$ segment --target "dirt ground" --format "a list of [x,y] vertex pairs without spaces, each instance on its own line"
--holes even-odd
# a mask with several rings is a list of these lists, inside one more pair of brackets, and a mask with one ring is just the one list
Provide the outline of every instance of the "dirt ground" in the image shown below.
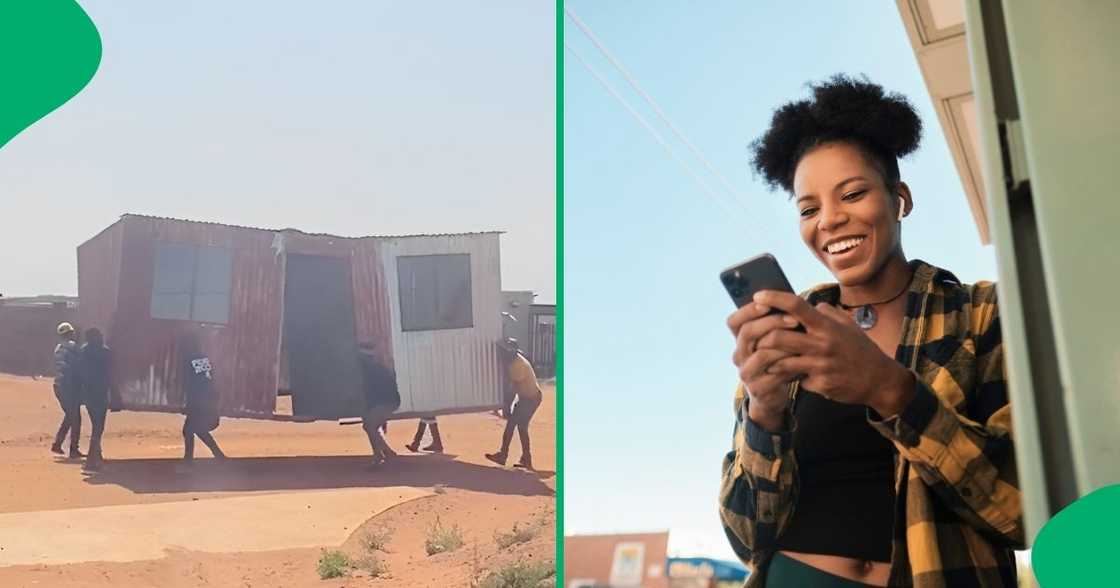
[[[196,455],[203,457],[193,473],[182,474],[174,467],[182,450],[181,415],[125,412],[110,413],[103,444],[107,462],[102,472],[85,474],[79,465],[54,456],[47,449],[61,416],[48,379],[36,380],[0,374],[0,514],[74,510],[75,517],[105,509],[75,510],[96,507],[219,500],[232,497],[277,495],[299,500],[316,491],[343,489],[390,493],[401,487],[423,489],[428,495],[391,506],[341,534],[349,537],[341,544],[261,551],[208,551],[168,548],[163,558],[111,562],[114,545],[125,545],[122,534],[151,532],[161,521],[132,517],[87,540],[103,544],[105,559],[55,565],[12,565],[0,568],[0,587],[212,586],[216,587],[467,586],[513,564],[552,563],[555,547],[555,396],[552,386],[545,386],[546,399],[532,422],[534,472],[494,466],[482,454],[496,450],[504,422],[492,415],[449,416],[439,419],[446,455],[410,454],[404,447],[415,431],[416,421],[391,421],[387,439],[403,456],[398,463],[374,472],[363,470],[370,450],[359,425],[341,426],[333,422],[301,423],[224,419],[214,436],[232,460],[222,464],[209,459],[208,449],[197,443]],[[376,559],[382,571],[376,578],[358,568],[345,577],[321,581],[316,567],[325,550],[340,550],[356,560]],[[454,552],[428,556],[424,543],[436,521],[445,528],[460,528],[465,545]],[[46,538],[8,536],[0,525],[0,551],[6,545]],[[518,525],[522,541],[504,548],[498,540]],[[260,531],[252,521],[240,530],[247,544]],[[258,513],[260,526],[277,525],[267,510]],[[367,537],[384,537],[377,550],[369,547]],[[87,445],[89,422],[83,422],[82,451]],[[520,455],[516,439],[510,463]]]

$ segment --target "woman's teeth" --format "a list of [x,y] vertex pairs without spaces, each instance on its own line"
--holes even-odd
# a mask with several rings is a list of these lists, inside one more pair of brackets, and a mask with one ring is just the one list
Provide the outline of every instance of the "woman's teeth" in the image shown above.
[[865,240],[865,237],[860,237],[858,238],[852,238],[830,244],[827,247],[827,251],[831,254],[837,254],[845,252],[857,246]]

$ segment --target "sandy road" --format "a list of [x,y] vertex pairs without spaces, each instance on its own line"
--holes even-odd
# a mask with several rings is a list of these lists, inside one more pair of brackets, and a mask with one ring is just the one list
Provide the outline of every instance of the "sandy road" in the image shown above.
[[[550,387],[533,423],[532,436],[536,473],[495,467],[482,454],[496,449],[503,422],[491,415],[463,415],[440,419],[447,455],[409,455],[403,447],[414,433],[415,421],[391,422],[388,441],[405,454],[398,464],[375,473],[363,470],[369,450],[360,427],[332,423],[290,423],[225,419],[215,435],[232,460],[223,464],[204,459],[189,476],[176,472],[176,459],[181,453],[181,415],[111,412],[104,443],[107,464],[103,471],[92,475],[46,451],[60,416],[47,379],[37,381],[0,374],[0,586],[304,586],[354,585],[358,580],[319,581],[314,569],[321,547],[342,547],[360,554],[360,538],[372,526],[392,531],[391,554],[377,554],[389,567],[388,577],[361,580],[369,585],[463,585],[486,569],[513,561],[550,559],[554,543],[550,513],[554,512],[555,408]],[[460,526],[473,548],[429,558],[423,548],[423,537],[438,515],[442,524]],[[504,550],[495,545],[494,536],[516,523],[540,527],[533,541]]]

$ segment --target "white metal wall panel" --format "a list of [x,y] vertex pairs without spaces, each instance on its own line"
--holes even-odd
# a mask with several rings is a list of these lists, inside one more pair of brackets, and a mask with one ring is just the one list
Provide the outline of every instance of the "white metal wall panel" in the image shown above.
[[[501,404],[502,388],[502,372],[495,344],[501,337],[501,310],[499,233],[488,234],[389,238],[377,238],[389,291],[393,354],[401,397],[400,412],[421,412],[495,407]],[[397,258],[402,255],[470,254],[473,316],[473,328],[404,332],[402,328],[397,265]]]

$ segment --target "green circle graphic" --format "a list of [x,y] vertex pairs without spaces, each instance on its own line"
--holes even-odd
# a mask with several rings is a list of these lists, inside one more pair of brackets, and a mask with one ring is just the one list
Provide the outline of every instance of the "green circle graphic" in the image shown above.
[[75,0],[2,0],[0,4],[0,89],[0,147],[6,145],[11,139],[79,93],[93,77],[101,61],[102,51],[101,39],[93,22]]
[[1120,586],[1120,573],[1116,565],[1116,552],[1120,544],[1117,535],[1120,524],[1120,485],[1112,485],[1095,491],[1074,502],[1055,515],[1040,531],[1032,549],[1032,566],[1040,588]]

